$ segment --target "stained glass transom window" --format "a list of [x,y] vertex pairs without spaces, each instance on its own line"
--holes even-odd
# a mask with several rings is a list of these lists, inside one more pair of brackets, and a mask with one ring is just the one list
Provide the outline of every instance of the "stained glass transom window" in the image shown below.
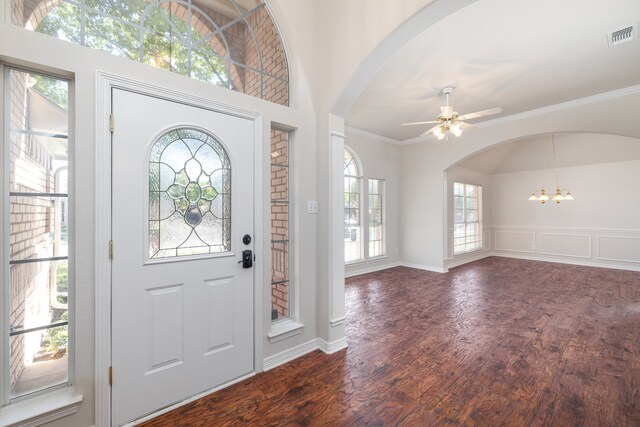
[[161,136],[152,147],[149,164],[149,259],[226,252],[231,251],[231,166],[224,148],[215,138],[197,129],[183,128],[170,131]]

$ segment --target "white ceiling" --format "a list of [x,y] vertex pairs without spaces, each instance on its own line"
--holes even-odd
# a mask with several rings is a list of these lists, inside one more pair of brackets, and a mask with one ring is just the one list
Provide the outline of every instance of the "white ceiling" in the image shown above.
[[[551,141],[551,135],[544,135],[496,145],[461,162],[458,166],[488,174],[493,174],[549,169],[554,167],[553,145]],[[640,160],[640,141],[634,138],[611,135],[587,134],[554,134],[556,155],[555,166],[559,168],[586,165]]]
[[450,99],[457,112],[463,114],[500,106],[504,112],[491,118],[501,117],[621,88],[640,84],[640,41],[637,34],[634,41],[609,48],[606,33],[639,23],[640,19],[640,0],[479,0],[434,25],[406,45],[394,55],[369,83],[346,117],[347,125],[401,141],[419,136],[431,126],[399,126],[404,122],[434,120],[446,100],[437,94],[444,87],[450,85],[457,87]]

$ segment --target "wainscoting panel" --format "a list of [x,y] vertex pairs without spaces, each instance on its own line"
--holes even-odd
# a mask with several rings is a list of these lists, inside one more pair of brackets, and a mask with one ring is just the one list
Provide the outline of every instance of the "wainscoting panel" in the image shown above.
[[535,232],[531,231],[496,230],[494,234],[495,238],[495,242],[494,251],[504,251],[535,254]]
[[599,260],[634,263],[640,263],[640,237],[624,236],[610,236],[602,235],[598,237],[598,249],[597,257]]
[[592,258],[591,243],[591,235],[585,234],[572,234],[550,233],[539,233],[540,239],[540,255],[546,255],[567,257],[588,258]]
[[493,225],[486,227],[493,231],[493,246],[491,254],[498,256],[546,261],[592,266],[640,271],[640,229],[598,229],[559,227],[509,226]]

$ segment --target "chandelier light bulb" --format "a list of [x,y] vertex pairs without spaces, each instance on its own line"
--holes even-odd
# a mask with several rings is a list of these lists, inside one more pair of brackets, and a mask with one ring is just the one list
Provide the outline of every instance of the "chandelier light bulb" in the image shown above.
[[461,123],[455,123],[451,126],[450,130],[456,137],[460,136],[462,133]]
[[568,190],[565,196],[564,195],[564,200],[574,200],[574,198]]
[[528,199],[530,201],[537,201],[538,199],[536,195],[535,196],[535,192],[534,191]]

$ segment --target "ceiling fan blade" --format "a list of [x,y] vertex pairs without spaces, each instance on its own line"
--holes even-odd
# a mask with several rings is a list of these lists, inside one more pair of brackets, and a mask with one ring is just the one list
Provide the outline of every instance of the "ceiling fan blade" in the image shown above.
[[401,126],[405,126],[416,125],[425,124],[438,123],[438,121],[423,121],[421,122],[416,122],[402,123]]
[[497,108],[493,108],[476,112],[463,115],[458,117],[459,120],[468,120],[481,117],[498,114],[502,112],[502,109],[499,107],[495,107]]
[[429,133],[432,133],[434,129],[438,127],[439,126],[435,126],[431,128],[420,135],[421,136],[423,136]]

